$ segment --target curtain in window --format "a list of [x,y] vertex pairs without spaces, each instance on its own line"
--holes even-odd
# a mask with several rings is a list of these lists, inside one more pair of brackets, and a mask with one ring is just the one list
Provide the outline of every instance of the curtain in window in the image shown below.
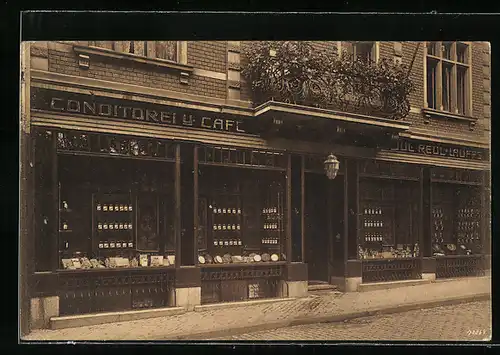
[[177,60],[177,42],[175,41],[157,41],[156,44],[156,56],[157,58],[175,61]]
[[128,53],[133,53],[132,41],[118,41],[116,42],[115,43],[115,50],[119,52]]
[[91,41],[91,45],[102,48],[113,49],[113,42],[111,41],[93,41],[93,44]]

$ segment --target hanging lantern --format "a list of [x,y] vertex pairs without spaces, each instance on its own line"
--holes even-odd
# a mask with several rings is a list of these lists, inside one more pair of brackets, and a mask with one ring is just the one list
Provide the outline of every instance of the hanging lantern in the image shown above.
[[325,172],[328,178],[328,179],[333,180],[337,175],[339,168],[340,164],[336,156],[332,154],[330,154],[324,163],[325,168]]

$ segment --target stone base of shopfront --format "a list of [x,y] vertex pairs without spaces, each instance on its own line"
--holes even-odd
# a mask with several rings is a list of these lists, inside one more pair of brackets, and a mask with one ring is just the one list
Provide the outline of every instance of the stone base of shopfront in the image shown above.
[[357,292],[360,285],[362,281],[362,277],[347,277],[349,278],[341,277],[331,277],[331,284],[335,285],[337,286],[339,291],[342,292]]
[[287,281],[282,283],[282,297],[295,298],[307,297],[308,295],[308,282],[306,281]]
[[197,306],[201,304],[201,287],[186,287],[184,288],[176,288],[173,292],[175,293],[174,298],[176,307],[182,307],[191,312]]
[[298,262],[293,262],[286,265],[286,273],[285,278],[282,282],[282,293],[281,297],[296,298],[307,297],[308,293],[308,271],[307,264]]
[[51,317],[55,317],[59,316],[59,296],[52,296],[48,297],[31,298],[31,328],[34,329],[45,328],[49,327]]

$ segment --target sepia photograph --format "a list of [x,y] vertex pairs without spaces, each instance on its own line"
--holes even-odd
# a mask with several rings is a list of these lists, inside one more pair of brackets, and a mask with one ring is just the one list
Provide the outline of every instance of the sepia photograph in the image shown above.
[[492,339],[491,264],[491,48],[489,42],[473,41],[162,40],[23,41],[20,45],[20,226],[19,325],[21,342],[114,341],[190,341],[220,343],[247,341],[482,342]]

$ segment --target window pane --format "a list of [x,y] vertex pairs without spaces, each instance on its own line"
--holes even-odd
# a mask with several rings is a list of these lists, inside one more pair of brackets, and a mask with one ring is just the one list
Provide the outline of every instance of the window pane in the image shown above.
[[115,48],[113,48],[117,51],[125,53],[133,53],[133,42],[129,41],[118,41],[116,42],[115,43]]
[[437,47],[437,42],[427,42],[427,50],[429,55],[438,56]]
[[451,80],[452,66],[443,63],[442,82],[442,101],[443,109],[447,111],[450,111],[451,107]]
[[97,47],[111,49],[113,49],[113,42],[111,41],[94,41],[94,45]]
[[452,42],[443,42],[442,50],[443,52],[443,58],[448,59],[453,59],[452,56]]
[[467,70],[466,68],[458,67],[457,70],[457,108],[459,113],[462,114],[466,114],[466,94]]
[[355,48],[356,55],[357,59],[366,62],[370,62],[374,60],[373,55],[373,46],[374,46],[373,42],[367,42],[363,43],[356,43]]
[[437,62],[431,59],[427,59],[427,100],[429,108],[437,109],[437,90],[436,92],[437,84],[436,80],[437,66]]
[[143,56],[145,55],[145,42],[143,41],[135,41],[133,42],[134,48],[133,53],[138,55]]
[[177,42],[175,41],[157,41],[156,44],[156,56],[157,58],[175,61],[177,60]]
[[465,44],[461,43],[457,43],[457,61],[463,63],[468,63],[468,59],[467,52],[468,46]]

